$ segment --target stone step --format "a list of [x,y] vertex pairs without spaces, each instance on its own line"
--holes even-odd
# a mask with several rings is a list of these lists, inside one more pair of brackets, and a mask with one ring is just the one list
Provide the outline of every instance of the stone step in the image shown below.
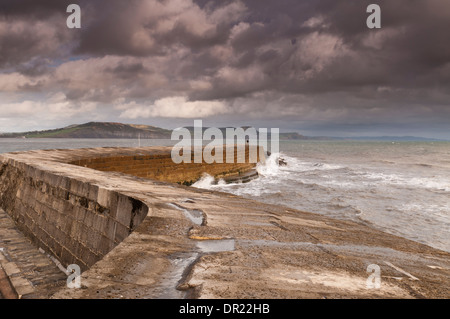
[[65,284],[67,277],[55,264],[52,260],[45,255],[39,252],[39,249],[17,229],[12,219],[0,208],[0,293],[3,292],[3,296],[0,295],[0,298],[31,298],[35,299],[48,298]]

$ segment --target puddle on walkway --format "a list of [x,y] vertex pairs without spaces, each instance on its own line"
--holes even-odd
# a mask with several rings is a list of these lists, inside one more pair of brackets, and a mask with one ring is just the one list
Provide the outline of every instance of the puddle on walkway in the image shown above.
[[235,249],[235,240],[233,239],[226,239],[222,240],[208,240],[198,241],[197,244],[197,248],[203,253],[213,253],[229,251],[234,251]]
[[[196,243],[192,252],[178,253],[173,255],[171,259],[172,268],[168,274],[167,273],[157,289],[159,299],[175,299],[186,298],[189,292],[178,288],[183,282],[189,274],[192,268],[196,262],[202,255],[235,250],[235,239],[205,240],[198,240],[200,241],[189,239]],[[168,203],[168,205],[178,210],[182,211],[186,218],[187,218],[196,225],[203,225],[204,221],[204,215],[202,211],[194,209],[188,209],[175,203]]]
[[188,292],[184,290],[177,289],[178,285],[184,280],[190,270],[191,267],[195,262],[199,256],[199,253],[195,252],[191,252],[189,253],[179,253],[172,256],[171,261],[172,265],[172,269],[168,275],[166,275],[163,281],[156,290],[159,292],[157,299],[185,299]]
[[159,299],[181,299],[186,298],[189,292],[185,290],[176,289],[185,280],[198,258],[205,254],[218,253],[218,252],[233,251],[235,248],[235,239],[226,239],[224,240],[205,240],[196,242],[195,252],[177,253],[171,257],[172,268],[170,272],[164,276],[161,284],[154,288],[153,292],[157,294]]
[[169,203],[168,205],[177,209],[178,210],[182,211],[187,218],[192,222],[197,225],[202,225],[204,221],[204,219],[203,212],[199,210],[193,209],[187,209],[181,206],[174,203]]

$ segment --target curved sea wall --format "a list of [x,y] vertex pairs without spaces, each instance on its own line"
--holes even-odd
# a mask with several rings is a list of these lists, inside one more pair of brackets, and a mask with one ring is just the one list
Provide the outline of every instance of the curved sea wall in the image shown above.
[[95,185],[87,184],[76,179],[55,174],[24,163],[17,162],[7,158],[0,165],[0,200],[1,206],[13,219],[20,230],[35,242],[37,246],[42,248],[66,265],[77,264],[84,270],[90,267],[130,234],[140,223],[148,213],[148,207],[140,201],[117,192],[103,189]]
[[59,167],[75,171],[75,165],[99,171],[116,172],[163,181],[189,184],[197,180],[205,172],[218,177],[240,174],[253,168],[256,164],[248,162],[248,147],[246,151],[247,163],[217,164],[187,164],[177,165],[171,160],[170,148],[119,149],[110,148],[100,149],[34,151],[17,154],[12,153],[0,156],[0,205],[14,220],[18,228],[38,245],[66,265],[77,264],[85,271],[126,238],[142,221],[148,215],[149,207],[138,199],[113,190],[106,189],[92,182],[61,173]]
[[[172,164],[168,161],[171,147],[146,147],[142,148],[106,148],[63,150],[46,150],[0,154],[0,208],[12,217],[8,224],[19,229],[40,247],[60,261],[64,267],[74,263],[82,268],[81,289],[72,289],[61,286],[48,289],[42,283],[40,263],[22,250],[20,240],[10,240],[0,232],[1,264],[8,276],[16,281],[18,273],[22,275],[21,284],[33,293],[54,298],[232,298],[449,298],[450,254],[407,239],[385,233],[365,223],[333,219],[319,214],[304,212],[281,205],[270,205],[230,194],[184,186],[207,172],[217,177],[233,174],[239,176],[256,165],[248,163],[226,164]],[[378,274],[381,284],[378,288],[368,287],[367,281]],[[53,277],[45,277],[46,284],[52,284]],[[36,274],[29,264],[36,265]]]
[[[98,156],[93,155],[86,158],[81,158],[70,162],[70,164],[86,167],[100,171],[119,172],[135,176],[166,182],[178,183],[185,185],[190,185],[202,177],[205,172],[217,178],[221,178],[233,176],[238,176],[247,172],[255,167],[255,163],[249,162],[250,152],[248,145],[245,149],[244,157],[241,164],[238,160],[238,149],[236,147],[230,151],[234,153],[232,163],[226,163],[227,150],[224,146],[223,155],[223,163],[206,164],[204,160],[200,163],[194,163],[194,152],[191,153],[191,159],[190,163],[175,164],[171,157],[171,153],[169,149],[154,150],[150,153],[143,150],[133,153],[123,152],[116,154],[105,154]],[[257,162],[265,162],[264,156],[260,156],[264,151],[261,147],[257,155]]]

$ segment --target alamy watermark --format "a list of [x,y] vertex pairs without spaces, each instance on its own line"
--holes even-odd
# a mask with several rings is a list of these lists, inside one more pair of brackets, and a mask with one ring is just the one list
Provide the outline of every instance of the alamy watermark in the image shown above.
[[366,21],[367,26],[370,30],[375,28],[377,29],[381,28],[381,9],[379,5],[375,4],[370,4],[367,8],[366,13],[371,13],[368,17]]
[[76,288],[78,289],[81,288],[81,271],[80,267],[76,264],[72,264],[67,267],[66,275],[67,274],[68,275],[67,282],[66,280],[67,286],[67,287],[71,289]]
[[381,287],[381,269],[379,265],[375,264],[368,265],[366,272],[371,273],[369,276],[366,281],[366,285],[367,289],[380,289]]
[[[381,9],[379,5],[375,4],[369,4],[365,12],[370,13],[366,21],[366,24],[369,29],[377,29],[381,28]],[[81,28],[81,7],[77,4],[70,4],[67,8],[66,12],[71,14],[67,17],[66,23],[67,27],[71,29],[77,29]]]
[[66,21],[66,24],[68,28],[72,29],[77,28],[77,29],[81,28],[81,9],[79,5],[75,4],[70,4],[67,8],[66,13],[71,13],[68,17]]
[[[172,132],[171,139],[180,141],[172,148],[171,157],[175,164],[186,163],[205,163],[209,164],[216,163],[256,163],[265,156],[265,150],[270,150],[271,153],[279,153],[279,128],[270,128],[270,139],[267,128],[261,128],[257,130],[253,127],[245,128],[228,128],[222,129],[211,127],[204,130],[202,120],[194,120],[193,132],[186,128],[180,128],[176,129]],[[206,146],[204,142],[209,142]]]

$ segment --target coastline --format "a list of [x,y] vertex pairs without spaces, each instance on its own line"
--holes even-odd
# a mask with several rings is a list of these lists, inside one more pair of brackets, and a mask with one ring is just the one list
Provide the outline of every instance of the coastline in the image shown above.
[[[207,190],[196,189],[175,184],[141,178],[114,172],[105,172],[67,164],[68,157],[85,152],[96,152],[92,150],[66,150],[36,151],[1,155],[2,168],[13,165],[22,174],[27,174],[27,167],[34,168],[32,178],[45,180],[47,176],[67,177],[80,182],[79,193],[92,186],[136,199],[148,206],[148,212],[139,225],[122,241],[82,274],[82,283],[85,289],[61,289],[52,298],[175,298],[186,297],[209,298],[437,298],[449,298],[450,254],[442,251],[353,222],[338,220],[277,205],[265,204],[233,195]],[[368,277],[367,266],[375,263],[381,267],[382,284],[380,289],[367,289],[366,282]],[[200,212],[202,220],[199,225],[186,216]],[[6,191],[4,178],[1,192]]]

